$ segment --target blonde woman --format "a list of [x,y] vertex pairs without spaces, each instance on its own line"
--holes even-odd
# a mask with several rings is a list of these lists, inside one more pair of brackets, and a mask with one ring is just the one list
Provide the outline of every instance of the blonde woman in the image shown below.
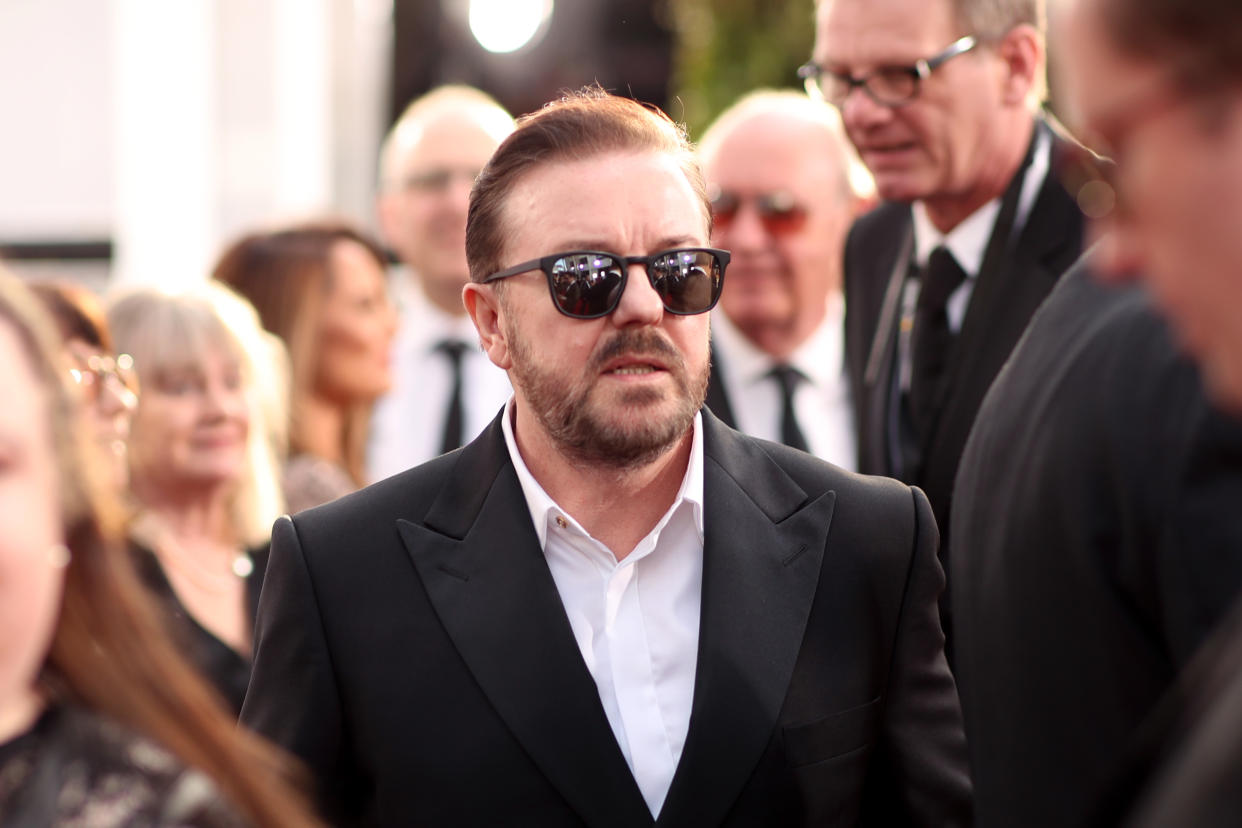
[[129,449],[130,489],[136,511],[132,529],[136,560],[146,581],[182,621],[177,630],[193,660],[234,710],[239,712],[248,681],[253,620],[266,561],[266,546],[271,523],[282,511],[272,422],[283,422],[270,389],[278,387],[278,344],[260,331],[252,308],[219,285],[205,285],[177,294],[148,289],[127,293],[109,304],[108,319],[117,349],[130,355],[142,390],[132,421]]

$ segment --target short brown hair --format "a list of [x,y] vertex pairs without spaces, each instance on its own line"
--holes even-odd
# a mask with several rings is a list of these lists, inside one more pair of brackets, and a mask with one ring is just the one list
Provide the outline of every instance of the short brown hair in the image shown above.
[[1237,0],[1102,0],[1099,5],[1105,23],[1116,45],[1127,54],[1145,59],[1172,60],[1183,74],[1181,79],[1196,84],[1226,83],[1233,84],[1242,81],[1242,4]]
[[471,192],[466,234],[466,251],[471,279],[476,282],[501,269],[501,257],[507,236],[503,221],[503,206],[517,182],[532,169],[552,162],[584,160],[610,152],[664,152],[676,158],[692,188],[701,200],[703,213],[710,229],[710,207],[705,182],[683,125],[677,124],[657,108],[608,93],[599,86],[590,86],[566,95],[519,119],[515,131],[503,142],[476,181]]

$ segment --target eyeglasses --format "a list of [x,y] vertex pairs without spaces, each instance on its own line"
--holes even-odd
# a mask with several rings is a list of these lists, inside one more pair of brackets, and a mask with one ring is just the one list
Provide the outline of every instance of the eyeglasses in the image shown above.
[[70,377],[83,391],[87,401],[91,403],[97,402],[104,388],[109,386],[114,394],[128,407],[133,407],[137,401],[138,382],[133,369],[133,358],[127,354],[119,354],[115,359],[109,356],[93,354],[85,358],[85,367],[76,367],[69,370]]
[[897,108],[907,104],[918,96],[922,83],[940,66],[952,58],[971,51],[980,43],[974,35],[967,35],[957,40],[935,56],[919,60],[910,66],[885,66],[877,68],[860,77],[834,72],[810,61],[798,69],[798,74],[810,96],[840,108],[853,90],[859,86],[876,103],[889,108]]
[[797,232],[805,225],[807,217],[806,209],[795,201],[794,197],[787,192],[779,191],[744,197],[733,192],[713,189],[711,203],[714,225],[718,230],[727,230],[736,218],[743,204],[748,201],[752,202],[761,223],[767,233],[773,236],[783,236]]
[[455,178],[459,178],[471,186],[482,170],[475,168],[456,168],[440,167],[408,175],[400,179],[398,183],[399,188],[408,191],[416,191],[428,193],[440,193],[447,190]]
[[693,315],[710,311],[720,297],[726,267],[731,256],[728,251],[709,248],[676,248],[658,252],[648,256],[623,256],[597,251],[573,251],[554,254],[519,264],[484,278],[484,284],[539,269],[545,274],[552,300],[558,311],[573,318],[590,319],[606,316],[616,309],[626,286],[630,265],[644,264],[650,284],[659,296],[666,311],[678,315]]

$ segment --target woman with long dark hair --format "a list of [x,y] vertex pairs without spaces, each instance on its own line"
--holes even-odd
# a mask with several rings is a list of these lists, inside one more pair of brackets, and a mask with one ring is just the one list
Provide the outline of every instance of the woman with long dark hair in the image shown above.
[[214,277],[253,303],[265,328],[283,340],[290,354],[291,384],[288,460],[283,474],[289,512],[296,512],[353,491],[364,484],[364,455],[373,402],[391,387],[390,352],[397,321],[387,295],[384,254],[378,244],[351,224],[326,220],[246,235],[225,250],[214,270]]

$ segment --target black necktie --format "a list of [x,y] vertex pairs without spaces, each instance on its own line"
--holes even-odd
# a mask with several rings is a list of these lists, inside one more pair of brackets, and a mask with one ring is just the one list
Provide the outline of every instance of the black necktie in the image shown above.
[[966,275],[950,252],[943,247],[937,247],[932,252],[920,277],[921,281],[911,338],[911,378],[909,392],[910,414],[916,433],[920,440],[926,436],[931,426],[946,375],[948,356],[955,337],[949,325],[947,310],[948,299],[966,279]]
[[452,375],[452,388],[446,409],[441,447],[441,453],[446,453],[460,447],[463,441],[462,365],[463,355],[468,348],[467,344],[458,340],[445,340],[436,345],[436,350],[443,353],[449,359]]
[[793,393],[799,383],[805,380],[804,374],[787,364],[778,364],[769,373],[779,384],[782,396],[781,441],[789,446],[804,451],[809,451],[805,437],[797,422],[793,406]]

